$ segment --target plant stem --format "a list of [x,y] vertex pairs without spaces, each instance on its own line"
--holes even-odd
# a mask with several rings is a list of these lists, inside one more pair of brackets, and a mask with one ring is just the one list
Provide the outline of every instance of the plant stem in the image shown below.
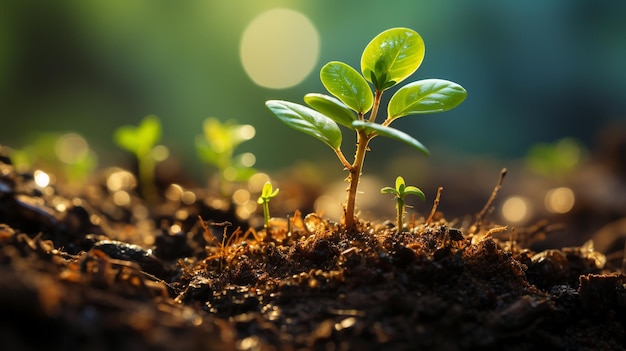
[[355,231],[356,227],[355,216],[356,198],[359,181],[367,147],[370,139],[365,130],[358,130],[357,143],[357,148],[354,162],[349,170],[350,174],[349,178],[350,180],[350,185],[348,189],[348,197],[344,215],[344,221],[347,232]]
[[157,191],[155,181],[155,162],[150,153],[150,151],[145,151],[138,154],[138,165],[139,183],[140,181],[142,195],[148,204],[152,205],[156,205],[157,195]]
[[375,92],[374,101],[369,119],[369,122],[374,122],[377,116],[378,111],[383,91],[376,90]]
[[264,221],[264,228],[267,230],[269,230],[270,213],[269,212],[269,201],[264,201],[263,203]]
[[404,207],[404,201],[399,197],[398,196],[396,207],[397,205],[397,221],[398,233],[400,233],[403,231],[403,227]]
[[349,163],[340,149],[336,149],[334,150],[337,156],[346,169],[350,171],[352,169],[352,165]]
[[[348,189],[348,197],[344,213],[344,222],[346,231],[350,232],[355,231],[356,227],[355,215],[356,205],[356,198],[359,182],[364,161],[369,142],[376,134],[369,134],[364,130],[362,129],[357,131],[357,148],[355,158],[353,164],[346,167],[350,173],[349,177],[350,181],[350,185]],[[369,122],[374,122],[379,108],[383,91],[376,90],[375,93],[374,100],[369,120]],[[342,163],[346,164],[344,157],[342,160],[341,154],[337,153]]]

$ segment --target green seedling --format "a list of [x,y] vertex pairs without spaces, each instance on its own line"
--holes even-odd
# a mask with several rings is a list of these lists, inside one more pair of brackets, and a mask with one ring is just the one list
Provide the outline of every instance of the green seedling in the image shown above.
[[207,118],[203,124],[203,134],[196,137],[195,143],[198,156],[202,161],[217,168],[219,173],[219,182],[220,194],[224,197],[228,196],[231,192],[227,185],[237,181],[246,181],[257,171],[252,167],[255,162],[255,156],[250,152],[234,155],[234,151],[240,144],[253,138],[255,134],[255,130],[253,126],[249,125],[240,125],[231,120],[224,123],[215,118]]
[[538,143],[532,146],[528,152],[525,159],[527,167],[534,173],[550,178],[557,179],[561,179],[573,173],[581,163],[585,156],[585,152],[584,148],[580,142],[571,137],[568,137],[557,140],[552,143]]
[[58,133],[49,133],[37,134],[28,142],[28,146],[22,149],[17,150],[13,150],[11,157],[14,164],[19,171],[26,171],[35,167],[41,167],[42,169],[63,175],[66,182],[71,188],[78,188],[82,186],[86,183],[89,176],[97,166],[98,161],[97,156],[83,136],[73,132],[60,134]]
[[395,184],[395,188],[391,187],[385,187],[380,190],[382,194],[393,194],[396,200],[397,224],[398,232],[403,232],[403,226],[406,204],[404,198],[408,195],[415,195],[419,197],[422,201],[425,201],[425,196],[423,192],[418,188],[414,186],[406,186],[404,179],[400,176],[397,176]]
[[269,208],[269,203],[271,199],[277,196],[279,192],[278,188],[274,190],[271,183],[267,181],[262,188],[262,192],[260,196],[257,201],[258,204],[262,204],[263,208],[264,218],[264,227],[267,231],[269,228],[270,215]]
[[156,199],[155,169],[158,159],[155,154],[154,149],[161,137],[162,130],[160,121],[157,116],[149,115],[142,120],[138,126],[122,126],[115,130],[113,137],[114,142],[122,148],[134,154],[137,159],[138,165],[138,173],[142,194],[146,201],[153,204]]
[[[466,97],[466,90],[456,83],[439,79],[424,79],[403,86],[392,95],[387,106],[387,114],[382,123],[376,123],[383,94],[386,90],[398,84],[416,71],[424,58],[424,43],[418,32],[405,28],[392,28],[381,33],[368,43],[361,56],[361,73],[343,62],[331,61],[321,68],[320,74],[321,82],[332,96],[321,94],[307,94],[303,99],[309,107],[291,102],[279,100],[268,100],[266,105],[273,114],[289,126],[322,141],[333,150],[349,174],[348,198],[344,211],[343,223],[347,232],[356,230],[355,206],[357,190],[365,156],[370,141],[377,136],[385,136],[405,143],[428,156],[429,151],[418,141],[409,135],[388,125],[397,119],[409,115],[447,111],[459,105]],[[357,145],[354,159],[351,164],[341,151],[342,133],[339,124],[355,132]]]

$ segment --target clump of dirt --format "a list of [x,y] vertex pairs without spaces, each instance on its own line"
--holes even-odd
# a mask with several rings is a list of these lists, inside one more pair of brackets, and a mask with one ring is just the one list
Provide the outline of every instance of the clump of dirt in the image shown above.
[[459,228],[438,213],[432,218],[411,220],[403,233],[391,224],[360,222],[356,232],[343,232],[337,224],[313,214],[302,216],[297,210],[285,225],[276,225],[264,230],[255,230],[245,222],[238,223],[233,211],[212,208],[199,192],[194,203],[171,202],[149,209],[134,196],[125,206],[119,206],[103,184],[93,184],[76,196],[64,196],[54,186],[37,187],[30,173],[17,173],[6,155],[0,159],[0,343],[3,350],[127,350],[410,350],[514,349],[622,350],[626,344],[626,279],[618,263],[593,250],[591,242],[583,246],[534,252],[522,245],[545,227],[528,228],[514,233],[493,223]]

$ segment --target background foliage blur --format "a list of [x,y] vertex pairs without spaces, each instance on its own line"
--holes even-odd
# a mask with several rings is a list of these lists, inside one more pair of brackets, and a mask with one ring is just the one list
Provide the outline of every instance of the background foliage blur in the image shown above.
[[[625,120],[626,46],[626,2],[612,1],[598,2],[566,0],[538,1],[426,1],[344,2],[327,0],[303,1],[180,1],[150,0],[68,1],[4,0],[0,14],[0,143],[18,148],[29,142],[29,138],[38,132],[77,132],[84,136],[97,153],[101,164],[115,163],[124,152],[114,146],[111,135],[119,125],[135,124],[149,113],[160,117],[163,124],[163,142],[188,170],[202,170],[194,148],[195,136],[202,134],[202,122],[210,116],[256,126],[256,137],[244,146],[255,153],[258,169],[272,170],[294,164],[298,159],[325,162],[335,157],[324,145],[284,126],[264,109],[265,99],[300,100],[306,92],[324,92],[318,77],[319,67],[331,60],[341,60],[358,69],[362,50],[370,39],[389,27],[404,26],[417,30],[425,40],[427,54],[421,67],[408,81],[432,77],[452,80],[466,87],[469,97],[459,108],[441,115],[408,117],[396,123],[430,148],[436,160],[440,149],[459,155],[469,154],[497,158],[520,158],[534,144],[571,136],[593,148],[597,130],[613,121]],[[245,30],[263,12],[277,8],[292,9],[309,18],[318,38],[293,35],[298,44],[286,49],[297,52],[319,44],[319,53],[307,54],[314,65],[301,83],[282,89],[259,87],[247,74],[240,57]],[[396,142],[376,139],[365,167],[375,172],[374,162],[386,163],[389,159],[412,151]],[[349,151],[352,136],[346,133],[344,144]],[[281,50],[268,42],[266,51]]]

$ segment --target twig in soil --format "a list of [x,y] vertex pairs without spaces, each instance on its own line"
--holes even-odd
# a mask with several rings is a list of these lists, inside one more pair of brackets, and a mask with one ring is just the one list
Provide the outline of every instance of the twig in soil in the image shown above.
[[496,197],[502,186],[503,180],[507,173],[507,169],[503,168],[500,173],[499,179],[496,185],[493,190],[491,195],[487,202],[481,211],[477,214],[474,225],[470,229],[470,234],[474,234],[478,232],[483,222],[485,216],[491,207]]
[[425,224],[425,226],[429,226],[436,212],[438,206],[440,202],[440,197],[443,190],[443,187],[439,187],[437,193],[436,197],[433,204],[431,211],[427,220]]

